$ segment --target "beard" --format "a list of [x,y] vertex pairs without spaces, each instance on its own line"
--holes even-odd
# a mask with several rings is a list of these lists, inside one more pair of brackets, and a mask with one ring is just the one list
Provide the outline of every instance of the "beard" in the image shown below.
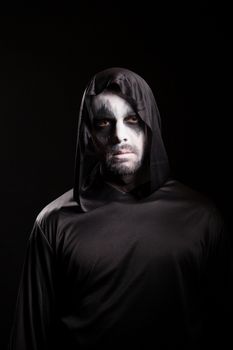
[[105,163],[105,168],[106,166],[107,170],[115,174],[116,175],[130,175],[135,174],[137,170],[141,167],[142,162],[141,161],[133,162],[133,164],[127,165],[125,161],[122,160],[121,162],[113,162],[109,161]]
[[[130,146],[126,146],[128,147],[119,147],[106,153],[104,161],[104,167],[110,172],[111,172],[116,175],[131,175],[136,173],[141,166],[142,164],[142,159],[139,159],[139,154],[138,150]],[[135,159],[131,159],[127,158],[127,155],[125,158],[117,159],[113,156],[115,155],[113,154],[123,149],[126,150],[133,152],[136,156]]]

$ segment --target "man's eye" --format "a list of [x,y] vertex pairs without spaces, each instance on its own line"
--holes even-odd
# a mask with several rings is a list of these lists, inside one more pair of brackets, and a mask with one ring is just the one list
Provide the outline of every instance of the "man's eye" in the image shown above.
[[106,127],[110,125],[110,122],[107,120],[104,119],[96,121],[96,123],[95,123],[97,127]]
[[127,122],[134,124],[135,124],[139,122],[139,120],[138,116],[134,115],[127,117],[126,121],[127,119]]

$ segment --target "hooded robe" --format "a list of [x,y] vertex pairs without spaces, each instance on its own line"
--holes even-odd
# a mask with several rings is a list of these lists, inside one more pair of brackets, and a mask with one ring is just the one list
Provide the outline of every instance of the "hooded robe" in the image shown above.
[[[28,244],[23,270],[9,349],[14,350],[36,350],[59,349],[69,350],[98,349],[118,349],[123,346],[128,349],[203,349],[212,344],[223,341],[217,333],[223,335],[222,325],[226,319],[228,310],[223,301],[228,300],[227,289],[229,266],[224,222],[215,205],[207,198],[172,178],[170,172],[168,159],[162,138],[160,115],[151,89],[142,77],[128,69],[112,68],[97,73],[88,83],[82,99],[79,115],[74,188],[62,195],[43,209],[36,219]],[[120,191],[103,181],[100,172],[100,165],[88,129],[92,116],[88,113],[91,98],[105,90],[110,90],[127,100],[146,125],[150,135],[149,160],[149,180],[128,193]]]

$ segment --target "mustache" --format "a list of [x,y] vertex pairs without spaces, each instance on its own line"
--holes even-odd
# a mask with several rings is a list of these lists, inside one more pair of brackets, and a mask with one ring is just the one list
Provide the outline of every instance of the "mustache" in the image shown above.
[[109,154],[114,154],[122,151],[126,151],[131,152],[137,154],[138,152],[136,148],[130,145],[126,145],[122,146],[117,145],[115,146],[114,146],[108,149],[107,152]]

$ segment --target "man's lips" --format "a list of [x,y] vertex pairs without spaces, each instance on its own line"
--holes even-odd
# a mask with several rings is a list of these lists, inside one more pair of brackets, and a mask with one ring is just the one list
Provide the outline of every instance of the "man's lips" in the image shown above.
[[133,152],[125,150],[121,150],[123,151],[119,151],[113,154],[114,155],[128,154],[133,153]]
[[123,151],[119,151],[112,154],[113,158],[118,159],[130,158],[131,157],[134,155],[134,152],[129,151],[125,150],[121,150]]

